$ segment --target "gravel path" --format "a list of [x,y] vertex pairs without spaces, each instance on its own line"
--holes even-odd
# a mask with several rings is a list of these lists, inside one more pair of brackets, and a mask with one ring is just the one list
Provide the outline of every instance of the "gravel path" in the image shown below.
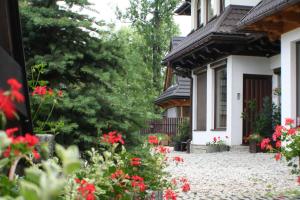
[[[177,166],[173,163],[171,163],[167,170],[173,175],[189,178],[191,187],[191,191],[187,193],[181,193],[178,199],[191,200],[196,199],[194,200],[237,199],[298,199],[296,198],[290,198],[282,196],[282,193],[286,194],[286,191],[300,190],[300,186],[297,185],[296,176],[290,174],[290,170],[289,169],[284,161],[275,161],[272,154],[266,154],[260,153],[256,154],[252,154],[245,152],[204,153],[202,154],[191,154],[172,152],[170,156],[181,156],[185,162]],[[270,197],[270,195],[275,196],[277,197]]]

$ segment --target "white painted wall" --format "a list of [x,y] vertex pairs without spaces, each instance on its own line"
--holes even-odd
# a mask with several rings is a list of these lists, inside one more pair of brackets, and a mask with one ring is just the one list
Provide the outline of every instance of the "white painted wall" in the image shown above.
[[[242,144],[242,140],[243,120],[241,117],[241,113],[243,112],[243,74],[251,74],[268,75],[272,75],[273,71],[270,68],[270,62],[269,58],[260,57],[246,56],[230,56],[230,59],[232,59],[232,74],[228,75],[232,77],[232,87],[229,89],[232,96],[231,102],[231,107],[229,105],[229,109],[231,108],[231,112],[232,114],[229,122],[231,129],[232,144],[237,145]],[[240,93],[240,100],[237,99],[237,94]]]
[[[272,97],[273,101],[277,106],[279,103],[279,101],[280,97],[276,95],[275,96],[274,90],[279,87],[279,82],[280,76],[275,74],[273,74],[272,81],[272,90],[273,88]],[[280,68],[281,66],[281,55],[279,54],[271,57],[270,58],[270,68],[273,69]]]
[[281,80],[282,84],[282,123],[284,123],[284,119],[287,118],[291,118],[296,119],[296,42],[300,41],[300,28],[298,28],[294,30],[286,33],[281,36],[281,64],[282,70],[281,74],[282,78]]
[[[193,139],[192,144],[204,145],[208,142],[212,141],[214,136],[215,137],[221,136],[220,137],[225,140],[226,135],[230,137],[226,140],[229,145],[238,145],[242,144],[242,128],[243,121],[241,117],[241,114],[243,110],[243,74],[251,74],[272,75],[273,73],[270,67],[270,58],[247,56],[229,56],[227,59],[227,127],[226,131],[213,131],[214,125],[214,70],[208,66],[207,75],[207,131],[199,131],[195,130],[196,126],[196,113],[197,103],[196,99],[197,83],[194,75],[194,79],[195,83],[193,87],[194,91],[193,100]],[[237,98],[238,92],[240,95],[240,99]]]
[[177,116],[177,108],[175,107],[171,108],[170,107],[167,111],[167,118],[176,118]]

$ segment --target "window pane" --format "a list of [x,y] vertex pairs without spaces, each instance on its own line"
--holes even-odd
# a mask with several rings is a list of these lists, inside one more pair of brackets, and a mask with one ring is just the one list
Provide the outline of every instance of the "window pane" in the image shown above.
[[217,69],[215,73],[215,75],[216,83],[215,81],[216,87],[216,110],[215,115],[216,113],[216,128],[226,128],[227,114],[227,72],[226,68],[221,68],[223,69]]
[[201,25],[201,9],[202,11],[201,4],[201,0],[198,0],[197,5],[197,20],[196,18],[197,22],[197,27],[198,29]]
[[207,98],[206,100],[207,94],[207,72],[200,74],[197,77],[197,118],[197,130],[206,131],[206,122],[207,104]]
[[207,0],[207,21],[210,21],[213,17],[217,15],[217,9],[216,0]]

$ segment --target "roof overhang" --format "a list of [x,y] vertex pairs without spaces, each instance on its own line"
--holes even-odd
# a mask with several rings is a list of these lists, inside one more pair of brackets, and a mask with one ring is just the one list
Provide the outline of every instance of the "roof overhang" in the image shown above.
[[[269,10],[264,10],[263,6],[259,7],[259,5],[249,12],[248,16],[245,17],[239,24],[238,29],[241,30],[251,32],[265,32],[271,41],[275,41],[280,39],[281,35],[292,30],[300,27],[300,0],[286,0],[281,3],[278,3],[278,5],[268,9]],[[259,13],[256,16],[255,13]]]
[[181,4],[174,12],[175,13],[179,15],[186,15],[190,16],[191,14],[191,1],[189,0],[187,0]]
[[175,97],[170,97],[161,101],[155,102],[156,105],[162,107],[160,108],[167,109],[173,107],[189,106],[191,105],[191,101],[189,97],[182,97],[184,96],[180,97],[179,96]]

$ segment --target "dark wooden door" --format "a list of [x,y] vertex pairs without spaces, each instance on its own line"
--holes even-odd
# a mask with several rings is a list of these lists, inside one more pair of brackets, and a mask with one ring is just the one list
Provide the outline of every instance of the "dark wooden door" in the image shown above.
[[[252,124],[255,119],[255,114],[251,113],[247,112],[249,111],[249,101],[255,102],[256,106],[256,112],[258,112],[262,110],[263,104],[263,99],[266,97],[270,97],[270,101],[272,98],[272,76],[264,75],[252,75],[244,74],[243,79],[243,111],[247,113],[249,116],[245,119],[243,119],[243,138],[247,137],[251,133],[252,129],[251,131]],[[243,144],[247,141],[243,140]]]

